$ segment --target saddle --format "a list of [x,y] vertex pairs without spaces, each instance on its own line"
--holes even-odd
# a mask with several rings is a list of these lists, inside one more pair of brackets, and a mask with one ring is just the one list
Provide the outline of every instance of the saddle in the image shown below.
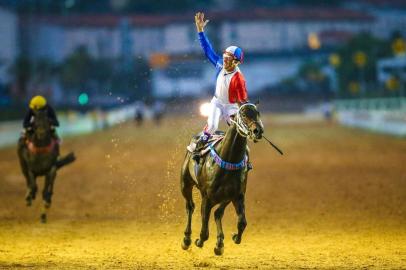
[[[204,146],[199,152],[201,157],[205,156],[206,154],[210,152],[210,146],[215,146],[224,139],[225,134],[222,132],[216,132],[216,134],[213,134],[208,141]],[[188,146],[186,147],[188,152],[193,153],[196,147],[196,142],[199,138],[201,136],[195,136],[194,138]],[[247,150],[248,154],[250,150],[247,144]]]
[[[210,150],[210,145],[214,146],[220,142],[224,137],[224,134],[213,134],[208,141],[200,151],[200,156],[203,156],[207,154]],[[196,148],[196,140],[200,137],[198,136],[194,138],[190,144],[186,147],[189,152],[193,153]]]

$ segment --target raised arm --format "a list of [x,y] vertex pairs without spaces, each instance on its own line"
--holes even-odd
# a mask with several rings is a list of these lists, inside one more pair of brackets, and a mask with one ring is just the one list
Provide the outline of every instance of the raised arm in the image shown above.
[[199,36],[199,40],[202,48],[206,56],[213,65],[216,66],[218,61],[220,58],[215,52],[212,47],[208,39],[204,33],[204,28],[210,20],[204,20],[204,13],[200,12],[197,12],[195,16],[195,22],[197,31]]

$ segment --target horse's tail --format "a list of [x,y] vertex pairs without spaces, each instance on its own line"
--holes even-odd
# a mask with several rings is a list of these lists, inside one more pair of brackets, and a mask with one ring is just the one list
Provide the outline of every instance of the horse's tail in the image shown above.
[[61,169],[60,168],[73,162],[77,159],[76,158],[73,152],[72,152],[67,155],[63,157],[58,159],[56,163],[56,165],[57,169]]

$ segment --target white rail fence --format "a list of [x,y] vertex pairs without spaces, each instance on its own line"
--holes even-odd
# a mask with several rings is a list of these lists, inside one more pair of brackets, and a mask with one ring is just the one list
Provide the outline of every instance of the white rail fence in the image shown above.
[[406,98],[382,98],[378,99],[369,99],[347,100],[339,100],[335,101],[335,109],[337,118],[340,123],[347,126],[358,127],[376,132],[400,136],[406,136]]
[[[102,128],[113,126],[134,118],[135,112],[135,105],[127,105],[125,106],[107,111],[100,111],[98,110],[89,112],[84,114],[77,112],[70,112],[63,114],[58,114],[58,118],[60,122],[60,128],[58,128],[58,134],[62,137],[90,133],[94,131],[104,129]],[[16,144],[22,129],[22,121],[13,121],[11,122],[4,122],[0,123],[0,148]]]

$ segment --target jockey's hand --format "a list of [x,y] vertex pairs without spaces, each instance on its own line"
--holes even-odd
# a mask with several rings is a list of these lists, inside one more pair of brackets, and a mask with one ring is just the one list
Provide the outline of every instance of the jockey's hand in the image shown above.
[[209,21],[210,20],[204,20],[204,13],[202,12],[197,12],[195,16],[195,21],[197,32],[199,32],[199,33],[204,31],[204,27],[206,26]]
[[24,137],[28,136],[26,135],[30,133],[31,133],[32,129],[31,127],[26,127],[28,128],[23,128],[21,132],[21,136]]

